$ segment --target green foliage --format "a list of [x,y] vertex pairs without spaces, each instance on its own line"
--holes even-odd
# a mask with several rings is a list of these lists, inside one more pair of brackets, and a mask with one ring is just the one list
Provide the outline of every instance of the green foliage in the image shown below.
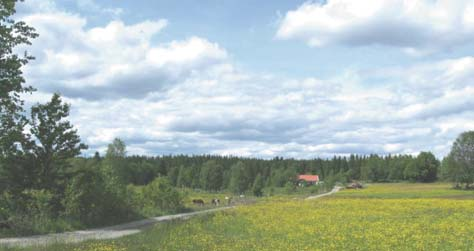
[[156,208],[162,212],[169,213],[175,212],[183,208],[183,198],[179,192],[174,188],[166,178],[157,178],[151,183],[144,187],[145,207],[152,208]]
[[242,194],[248,189],[249,185],[249,181],[251,177],[248,177],[245,164],[241,161],[240,161],[230,167],[231,178],[230,179],[230,183],[229,187],[232,192],[238,194]]
[[211,160],[204,163],[201,169],[200,178],[201,187],[206,190],[211,191],[216,191],[220,190],[222,186],[223,176],[223,169],[221,165],[216,162],[216,161]]
[[122,159],[126,157],[126,146],[124,142],[120,139],[119,138],[115,138],[112,143],[108,145],[108,146],[106,154],[106,158],[118,158],[118,159],[122,158]]
[[468,131],[460,134],[453,144],[450,155],[449,154],[446,164],[445,171],[452,174],[448,175],[452,180],[458,184],[464,184],[465,188],[469,188],[474,182],[474,131]]
[[15,193],[21,193],[23,187],[29,183],[23,179],[28,176],[29,167],[26,167],[28,151],[32,143],[28,135],[24,134],[27,119],[24,114],[24,101],[21,95],[35,91],[32,87],[25,85],[25,80],[22,74],[22,67],[26,65],[32,58],[25,53],[23,57],[15,54],[14,49],[23,45],[29,45],[31,40],[38,36],[33,29],[24,23],[13,20],[12,17],[15,13],[15,8],[17,1],[11,0],[2,0],[0,3],[0,190],[9,190]]
[[264,181],[263,177],[261,175],[257,175],[257,176],[252,187],[252,192],[255,196],[259,197],[263,195]]
[[434,182],[437,178],[438,171],[440,164],[439,162],[433,154],[429,152],[421,152],[416,159],[416,162],[419,167],[419,174],[417,178],[418,181],[423,182]]
[[126,153],[126,146],[124,142],[119,138],[115,138],[112,143],[108,145],[107,151],[106,153],[104,167],[103,169],[104,173],[107,177],[107,181],[110,186],[116,186],[114,187],[120,186],[124,188],[127,182],[128,172],[125,161]]
[[145,186],[135,186],[129,185],[127,188],[127,195],[130,201],[129,202],[138,214],[145,216],[156,216],[164,214],[178,212],[184,208],[184,197],[177,189],[173,187],[168,179],[163,177],[159,177],[149,184]]
[[290,181],[286,183],[284,187],[284,190],[286,194],[291,194],[295,192],[296,190],[296,185],[292,182]]
[[53,193],[44,189],[40,190],[36,190],[30,189],[23,192],[26,203],[26,208],[29,213],[36,216],[41,217],[48,217],[51,215],[52,211],[51,203],[53,198]]
[[31,133],[37,143],[32,146],[32,151],[35,161],[36,187],[52,190],[56,194],[61,195],[65,188],[67,179],[71,178],[69,160],[80,154],[81,150],[86,149],[88,147],[81,143],[80,138],[77,134],[77,130],[75,130],[69,121],[65,120],[69,115],[70,108],[68,104],[64,104],[58,94],[54,94],[50,102],[43,104],[39,104],[31,108]]
[[171,167],[167,174],[167,176],[172,185],[175,186],[177,185],[178,178],[180,169],[184,167],[177,167],[179,168],[174,167],[172,169]]
[[193,179],[193,169],[195,168],[186,168],[183,166],[182,165],[179,169],[178,177],[177,182],[177,186],[180,187],[185,187],[189,188],[192,187]]
[[99,225],[110,224],[128,219],[133,215],[122,197],[118,197],[116,191],[110,191],[106,184],[104,174],[100,172],[99,165],[96,161],[88,161],[80,166],[80,169],[69,184],[67,188],[63,202],[65,210],[64,215],[88,226],[95,226]]
[[464,175],[464,171],[463,171],[461,166],[457,163],[451,153],[442,160],[440,171],[440,178],[445,181],[447,181],[454,182],[456,187],[459,188],[461,185],[461,181],[465,180]]
[[21,195],[21,199],[12,197],[5,194],[0,199],[0,204],[4,204],[1,207],[7,206],[8,216],[2,220],[7,221],[11,229],[10,232],[5,234],[23,235],[26,234],[47,233],[53,231],[63,231],[71,229],[71,225],[62,220],[55,219],[55,212],[53,206],[52,208],[53,195],[50,191],[29,189],[22,192]]
[[319,184],[314,184],[316,185],[312,185],[310,188],[310,193],[314,194],[318,194],[321,193],[322,189],[323,191],[323,185]]

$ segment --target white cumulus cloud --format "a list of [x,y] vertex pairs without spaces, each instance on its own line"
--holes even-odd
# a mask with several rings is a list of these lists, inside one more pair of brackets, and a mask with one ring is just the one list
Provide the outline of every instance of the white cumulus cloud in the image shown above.
[[164,43],[154,42],[154,38],[168,25],[167,19],[149,20],[133,24],[126,24],[122,21],[116,20],[110,22],[104,26],[88,27],[86,18],[79,15],[57,10],[47,12],[31,13],[24,15],[22,19],[33,26],[40,35],[29,50],[37,58],[26,69],[25,73],[29,82],[44,91],[57,91],[69,96],[90,99],[116,98],[118,97],[141,98],[151,93],[160,92],[167,88],[184,80],[194,71],[206,68],[218,63],[227,58],[227,52],[218,45],[207,40],[196,36],[181,40],[176,40]]
[[361,46],[377,44],[402,48],[405,52],[413,54],[428,53],[474,42],[474,2],[470,0],[368,0],[361,1],[344,0],[329,0],[323,3],[315,2],[306,2],[294,10],[288,11],[280,23],[276,36],[282,39],[301,39],[311,46],[319,47],[328,45],[337,44],[352,46]]

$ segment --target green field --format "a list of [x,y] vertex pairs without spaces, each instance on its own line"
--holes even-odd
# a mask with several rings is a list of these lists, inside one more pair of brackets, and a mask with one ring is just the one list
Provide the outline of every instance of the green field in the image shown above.
[[111,241],[91,241],[75,245],[60,245],[45,247],[37,247],[21,250],[42,250],[46,251],[73,250],[95,251],[118,250],[161,250],[313,250],[474,250],[474,191],[453,190],[449,184],[368,184],[364,190],[344,190],[333,196],[311,201],[281,197],[265,200],[256,204],[241,206],[236,209],[186,220],[181,220],[160,224],[142,233]]

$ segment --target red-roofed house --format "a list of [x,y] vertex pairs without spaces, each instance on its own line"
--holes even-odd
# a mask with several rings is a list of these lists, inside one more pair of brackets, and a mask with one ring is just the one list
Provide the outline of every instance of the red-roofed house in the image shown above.
[[312,185],[320,183],[319,182],[319,176],[317,175],[298,175],[297,181],[299,186],[303,186],[304,184],[308,185]]

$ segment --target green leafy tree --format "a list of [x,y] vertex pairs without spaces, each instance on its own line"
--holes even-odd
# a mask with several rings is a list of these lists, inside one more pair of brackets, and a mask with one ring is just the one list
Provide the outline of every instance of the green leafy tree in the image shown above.
[[285,193],[290,194],[294,193],[296,190],[296,186],[294,182],[289,181],[285,184],[284,189]]
[[128,176],[126,164],[126,156],[127,152],[125,142],[118,138],[115,138],[112,143],[108,145],[105,157],[104,169],[104,173],[108,180],[109,185],[119,187],[125,188],[126,183],[127,185]]
[[183,196],[171,184],[168,179],[162,177],[158,177],[144,188],[145,207],[153,210],[150,213],[154,210],[157,210],[161,213],[173,213],[178,211],[183,208]]
[[283,168],[280,168],[276,169],[272,169],[272,173],[271,182],[273,186],[277,187],[281,187],[285,186],[286,182],[288,181],[288,177],[286,176],[284,171]]
[[459,188],[461,187],[461,182],[464,178],[463,176],[465,175],[463,171],[461,166],[457,164],[452,154],[451,153],[442,160],[440,171],[440,178],[445,181],[447,181],[454,182],[456,187]]
[[27,122],[23,108],[24,102],[21,98],[21,94],[30,93],[35,90],[31,87],[25,85],[25,80],[22,74],[22,67],[28,63],[33,58],[25,52],[23,56],[15,54],[14,49],[20,46],[29,45],[30,40],[38,36],[33,29],[21,21],[19,22],[12,19],[12,17],[15,13],[15,7],[18,1],[12,0],[1,0],[0,3],[0,190],[15,190],[21,192],[21,188],[28,185],[31,175],[29,170],[25,164],[27,152],[32,143],[28,136],[24,133]]
[[179,174],[181,167],[175,167],[173,166],[169,168],[168,173],[168,178],[173,186],[176,186],[178,182]]
[[248,180],[245,174],[246,170],[245,169],[245,164],[241,161],[240,161],[235,164],[231,166],[231,172],[230,187],[231,191],[237,194],[240,194],[245,192],[248,188]]
[[474,131],[469,131],[465,132],[458,136],[453,145],[451,151],[450,156],[453,160],[451,165],[449,168],[449,172],[451,172],[451,176],[456,183],[464,184],[465,188],[469,188],[474,182]]
[[440,163],[432,153],[428,152],[421,152],[416,158],[409,162],[407,166],[404,171],[405,178],[411,181],[416,182],[432,182],[436,180],[439,167]]
[[193,174],[193,168],[187,168],[183,166],[181,166],[179,170],[179,172],[177,182],[177,186],[180,187],[190,187],[192,186]]
[[106,189],[104,177],[97,166],[99,164],[88,161],[88,163],[80,163],[79,169],[75,176],[68,184],[63,201],[65,209],[65,215],[73,218],[87,225],[91,225],[110,222],[109,218],[113,213],[112,207],[116,206],[117,202],[113,200],[113,194],[108,193],[107,189]]
[[83,149],[87,149],[86,145],[82,144],[79,136],[71,123],[66,120],[69,115],[70,108],[68,104],[63,103],[59,95],[55,93],[49,103],[36,105],[31,108],[31,114],[30,131],[32,136],[34,137],[35,143],[32,147],[32,151],[34,158],[35,172],[37,181],[36,186],[40,189],[47,189],[52,191],[56,194],[63,194],[67,181],[72,175],[70,167],[69,160],[79,155]]
[[216,191],[220,190],[222,186],[223,176],[223,170],[222,166],[215,161],[211,160],[204,163],[201,169],[200,178],[201,187],[204,189],[211,191]]
[[418,181],[425,182],[434,182],[437,178],[438,171],[440,164],[440,163],[436,158],[431,152],[421,152],[416,159],[417,164],[419,167],[419,173],[417,179]]
[[109,144],[106,153],[106,158],[112,159],[110,158],[124,159],[126,156],[127,152],[125,143],[119,138],[115,138],[111,144]]

